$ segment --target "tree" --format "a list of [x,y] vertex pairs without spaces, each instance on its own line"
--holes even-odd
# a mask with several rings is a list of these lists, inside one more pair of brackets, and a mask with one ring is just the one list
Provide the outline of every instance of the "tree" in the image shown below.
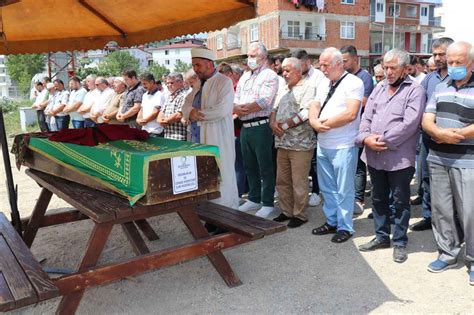
[[183,74],[190,70],[192,67],[192,65],[190,64],[185,63],[180,60],[177,60],[174,70],[174,72],[178,73],[182,73]]
[[146,70],[152,74],[153,74],[156,80],[161,80],[164,75],[168,75],[169,74],[169,70],[164,66],[160,65],[156,63],[153,63],[149,66],[148,66]]
[[135,57],[131,56],[128,52],[124,51],[115,51],[108,55],[105,59],[105,61],[100,64],[98,68],[98,72],[104,75],[108,75],[117,76],[122,75],[123,71],[128,69],[132,69],[138,71],[139,69],[139,61]]
[[28,96],[31,88],[31,81],[34,75],[43,71],[45,67],[45,56],[42,54],[26,54],[24,55],[9,55],[6,59],[6,70],[10,77],[13,81],[17,82],[20,93],[24,96]]

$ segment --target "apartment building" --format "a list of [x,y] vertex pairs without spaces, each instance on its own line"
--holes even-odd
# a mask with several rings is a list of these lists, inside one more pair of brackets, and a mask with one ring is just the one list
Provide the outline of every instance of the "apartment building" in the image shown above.
[[191,64],[191,49],[195,47],[202,47],[204,44],[204,40],[200,39],[190,38],[185,39],[177,40],[165,45],[154,48],[148,48],[147,52],[151,53],[151,58],[149,58],[149,62],[153,61],[155,63],[163,66],[167,68],[170,72],[174,71],[176,64],[180,61],[187,64]]
[[431,53],[431,45],[434,35],[445,30],[442,26],[440,17],[435,17],[435,9],[443,4],[441,0],[370,0],[370,56],[372,61],[378,58],[385,52],[395,47],[403,48],[409,52],[424,58],[429,57]]
[[368,65],[370,45],[369,39],[370,9],[370,0],[331,0],[315,1],[320,7],[305,7],[305,1],[271,0],[259,0],[257,4],[257,18],[243,21],[226,29],[208,33],[207,46],[215,51],[219,60],[236,60],[245,58],[249,44],[253,42],[262,42],[271,53],[288,53],[300,48],[307,50],[310,55],[317,56],[327,47],[333,46],[339,48],[345,45],[353,45],[357,47],[360,55],[362,65]]

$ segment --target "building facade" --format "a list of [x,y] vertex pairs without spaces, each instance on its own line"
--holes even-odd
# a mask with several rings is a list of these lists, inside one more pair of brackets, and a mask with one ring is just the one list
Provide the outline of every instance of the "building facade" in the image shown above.
[[204,41],[200,39],[184,39],[172,42],[167,45],[160,46],[155,48],[148,48],[147,51],[151,53],[151,57],[148,61],[158,64],[167,68],[171,72],[173,72],[177,63],[182,62],[187,64],[191,64],[191,49],[195,47],[201,47],[204,45]]
[[410,53],[425,58],[431,56],[431,44],[435,34],[443,31],[440,18],[435,16],[435,9],[443,4],[439,0],[370,0],[370,55],[372,61],[378,58],[384,53],[394,47],[402,48],[406,50]]
[[16,86],[12,83],[8,74],[6,70],[6,64],[5,64],[7,56],[3,55],[0,55],[0,98],[18,98],[19,96],[18,90]]
[[208,47],[216,51],[218,58],[222,60],[229,60],[245,58],[248,45],[253,42],[262,42],[271,53],[289,53],[300,48],[305,49],[310,55],[317,56],[326,48],[331,46],[339,48],[345,45],[353,45],[357,47],[363,64],[368,62],[370,45],[369,40],[369,24],[370,0],[332,0],[316,1],[321,7],[306,7],[303,0],[295,4],[287,0],[259,0],[257,4],[257,17],[253,19],[244,21],[226,29],[209,33],[207,43]]
[[[333,47],[340,48],[345,45],[354,45],[358,50],[362,67],[371,68],[376,59],[393,47],[401,47],[412,53],[425,57],[429,52],[434,33],[442,30],[439,18],[434,18],[434,8],[441,5],[441,0],[330,0],[312,1],[260,0],[257,4],[257,17],[253,19],[244,21],[225,29],[208,33],[207,46],[215,51],[219,60],[237,60],[245,58],[249,44],[253,42],[262,42],[272,54],[279,53],[289,53],[300,48],[307,50],[309,54],[316,57],[327,47]],[[304,3],[315,3],[321,7],[306,7]]]

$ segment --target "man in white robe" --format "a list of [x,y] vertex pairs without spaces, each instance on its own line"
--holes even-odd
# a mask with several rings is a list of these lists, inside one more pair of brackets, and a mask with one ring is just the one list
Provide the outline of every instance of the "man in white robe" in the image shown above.
[[215,57],[215,52],[205,48],[193,48],[191,51],[193,69],[201,81],[201,84],[195,87],[188,98],[190,101],[186,102],[182,109],[184,119],[194,123],[191,127],[191,132],[198,132],[200,143],[218,146],[220,152],[221,162],[220,166],[221,178],[220,189],[221,197],[217,199],[213,200],[213,202],[232,208],[237,209],[239,205],[236,177],[234,165],[235,161],[234,130],[232,115],[233,107],[234,92],[232,80],[216,71],[214,63]]

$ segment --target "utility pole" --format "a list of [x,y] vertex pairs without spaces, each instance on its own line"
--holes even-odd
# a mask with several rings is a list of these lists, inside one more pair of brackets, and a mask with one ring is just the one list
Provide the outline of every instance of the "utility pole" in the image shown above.
[[396,18],[396,14],[397,0],[394,0],[393,13],[393,22],[392,39],[392,49],[395,48],[395,36]]

